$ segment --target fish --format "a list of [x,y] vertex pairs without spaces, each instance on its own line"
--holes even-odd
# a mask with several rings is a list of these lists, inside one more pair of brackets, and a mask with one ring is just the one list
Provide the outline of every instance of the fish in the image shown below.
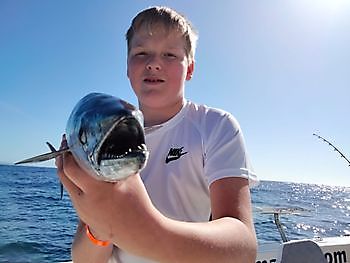
[[145,166],[147,162],[149,154],[145,141],[142,112],[133,105],[115,96],[103,93],[90,93],[80,99],[73,109],[68,119],[65,131],[68,147],[57,150],[48,142],[47,143],[51,151],[47,153],[35,156],[15,163],[20,164],[46,161],[68,152],[72,153],[78,165],[90,175],[96,179],[111,182],[115,182],[123,179],[142,170]]

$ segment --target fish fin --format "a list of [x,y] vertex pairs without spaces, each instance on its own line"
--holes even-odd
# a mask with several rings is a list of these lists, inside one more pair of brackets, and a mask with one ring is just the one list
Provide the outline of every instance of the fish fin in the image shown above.
[[63,197],[63,192],[64,190],[63,185],[64,184],[60,183],[60,198],[62,201]]
[[[64,199],[63,198],[63,196],[64,190],[63,185],[64,184],[60,183],[60,200]],[[52,152],[57,152],[57,151],[53,145],[49,142],[46,142],[47,146],[49,147]]]
[[49,142],[46,142],[46,143],[50,149],[52,153],[53,152],[57,152],[57,151],[53,145]]
[[54,152],[51,152],[43,154],[26,159],[15,163],[15,165],[20,164],[27,163],[40,162],[49,160],[55,158],[60,155],[64,153],[69,152],[70,150],[69,148],[65,148]]

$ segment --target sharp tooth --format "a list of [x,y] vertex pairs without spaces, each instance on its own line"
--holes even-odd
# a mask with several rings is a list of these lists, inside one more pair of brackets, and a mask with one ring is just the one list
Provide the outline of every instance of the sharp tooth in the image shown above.
[[138,146],[138,149],[143,151],[143,150],[147,149],[146,148],[144,144],[142,144]]

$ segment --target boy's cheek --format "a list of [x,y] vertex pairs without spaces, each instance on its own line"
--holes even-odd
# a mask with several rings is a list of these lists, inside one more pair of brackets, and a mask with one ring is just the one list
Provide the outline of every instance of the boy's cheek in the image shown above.
[[127,74],[128,78],[132,78],[134,76],[137,69],[138,68],[136,63],[132,61],[128,61],[127,68]]
[[127,72],[129,77],[131,77],[129,76],[139,68],[142,66],[141,63],[138,62],[133,59],[132,59],[128,61],[127,66]]

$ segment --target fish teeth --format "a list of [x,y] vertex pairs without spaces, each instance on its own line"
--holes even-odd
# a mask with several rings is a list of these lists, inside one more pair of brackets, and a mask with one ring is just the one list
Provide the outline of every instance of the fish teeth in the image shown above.
[[119,157],[113,154],[107,153],[105,153],[102,155],[102,159],[111,159]]
[[145,151],[147,149],[145,144],[140,144],[142,145],[138,145],[137,148],[140,150]]
[[[134,152],[134,150],[131,148],[130,148],[122,154],[118,155],[111,153],[103,153],[102,155],[102,159],[107,160],[116,159],[120,159],[125,157],[129,155],[129,154]],[[142,151],[142,152],[146,151],[146,147],[145,144],[140,144],[142,145],[137,146],[137,150],[135,150],[136,152],[138,151]]]

